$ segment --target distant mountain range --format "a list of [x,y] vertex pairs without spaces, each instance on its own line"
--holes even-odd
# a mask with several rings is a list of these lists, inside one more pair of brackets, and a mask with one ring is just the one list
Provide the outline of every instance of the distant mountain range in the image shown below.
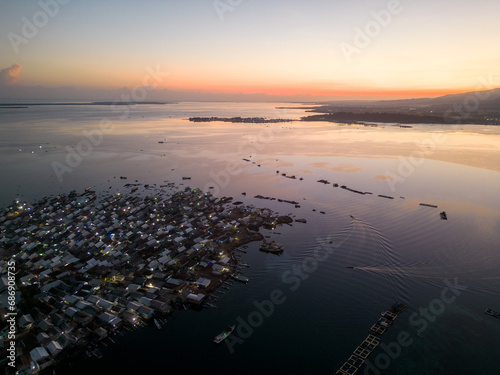
[[378,122],[385,123],[401,123],[410,124],[427,123],[500,125],[500,88],[490,90],[478,91],[448,95],[435,98],[425,98],[376,101],[350,101],[324,102],[317,108],[305,107],[309,112],[320,113],[320,115],[313,115],[302,118],[303,121],[357,122],[362,123]]
[[434,98],[419,98],[415,99],[393,100],[378,101],[373,103],[377,106],[388,107],[416,106],[421,107],[430,107],[438,109],[447,109],[444,107],[452,108],[456,105],[463,105],[472,108],[479,106],[477,109],[487,110],[488,109],[493,109],[500,110],[500,88],[490,90],[469,92],[457,94],[451,94]]

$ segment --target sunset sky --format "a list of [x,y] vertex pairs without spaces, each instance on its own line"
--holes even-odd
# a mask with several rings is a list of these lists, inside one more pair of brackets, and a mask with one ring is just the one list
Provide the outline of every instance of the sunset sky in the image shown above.
[[[480,87],[480,78],[500,74],[500,2],[496,0],[399,0],[327,0],[300,1],[296,0],[164,0],[144,1],[122,0],[52,0],[30,1],[5,0],[0,3],[0,99],[40,98],[46,95],[60,99],[101,99],[112,90],[153,84],[172,98],[218,98],[219,94],[261,94],[287,96],[293,99],[363,99],[432,96],[494,87]],[[163,72],[159,81],[151,77],[151,70]],[[40,4],[51,4],[46,11]]]

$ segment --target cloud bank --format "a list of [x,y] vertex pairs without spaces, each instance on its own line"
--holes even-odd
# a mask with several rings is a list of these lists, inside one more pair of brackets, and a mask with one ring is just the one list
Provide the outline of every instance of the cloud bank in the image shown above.
[[12,85],[17,83],[19,79],[21,71],[23,67],[19,64],[16,63],[11,66],[0,70],[0,85]]

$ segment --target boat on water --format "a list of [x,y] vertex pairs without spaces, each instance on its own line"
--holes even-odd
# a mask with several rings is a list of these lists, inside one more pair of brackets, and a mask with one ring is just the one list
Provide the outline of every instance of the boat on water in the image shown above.
[[283,252],[284,248],[283,245],[279,244],[273,240],[270,242],[264,241],[264,242],[259,248],[260,251],[271,253],[279,253]]
[[442,220],[447,220],[447,215],[445,211],[441,211],[443,212],[440,212],[440,216]]
[[218,344],[225,340],[226,339],[231,335],[235,328],[235,325],[233,325],[215,337],[214,342],[214,343]]
[[500,319],[500,312],[495,311],[489,308],[488,307],[485,311],[485,314],[489,315],[496,318]]
[[155,318],[154,321],[154,323],[158,329],[161,329],[162,327],[159,321]]
[[231,277],[238,281],[245,283],[249,282],[249,279],[247,277],[240,275],[233,274],[232,276],[231,274]]
[[94,348],[89,351],[96,357],[96,358],[101,359],[103,356],[102,352],[97,348]]

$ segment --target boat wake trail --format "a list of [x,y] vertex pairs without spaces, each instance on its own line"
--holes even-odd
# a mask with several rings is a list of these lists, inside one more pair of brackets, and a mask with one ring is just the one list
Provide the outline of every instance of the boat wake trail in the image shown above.
[[334,233],[332,233],[323,238],[318,238],[317,241],[323,244],[327,244],[329,246],[333,248],[339,248],[351,238],[355,233],[356,227],[354,219],[350,221],[348,226],[339,230]]
[[367,288],[371,288],[373,283],[374,272],[384,276],[377,284],[380,286],[372,292],[381,300],[386,298],[390,300],[396,298],[406,298],[407,294],[404,279],[400,273],[390,271],[397,269],[401,262],[401,255],[396,251],[392,242],[386,235],[375,226],[358,218],[351,217],[351,223],[353,227],[352,233],[347,247],[349,251],[344,255],[346,263],[354,269],[359,269],[358,265],[376,264],[378,267],[372,267],[372,270],[365,269],[367,272],[366,277],[360,277],[358,280],[366,285]]

